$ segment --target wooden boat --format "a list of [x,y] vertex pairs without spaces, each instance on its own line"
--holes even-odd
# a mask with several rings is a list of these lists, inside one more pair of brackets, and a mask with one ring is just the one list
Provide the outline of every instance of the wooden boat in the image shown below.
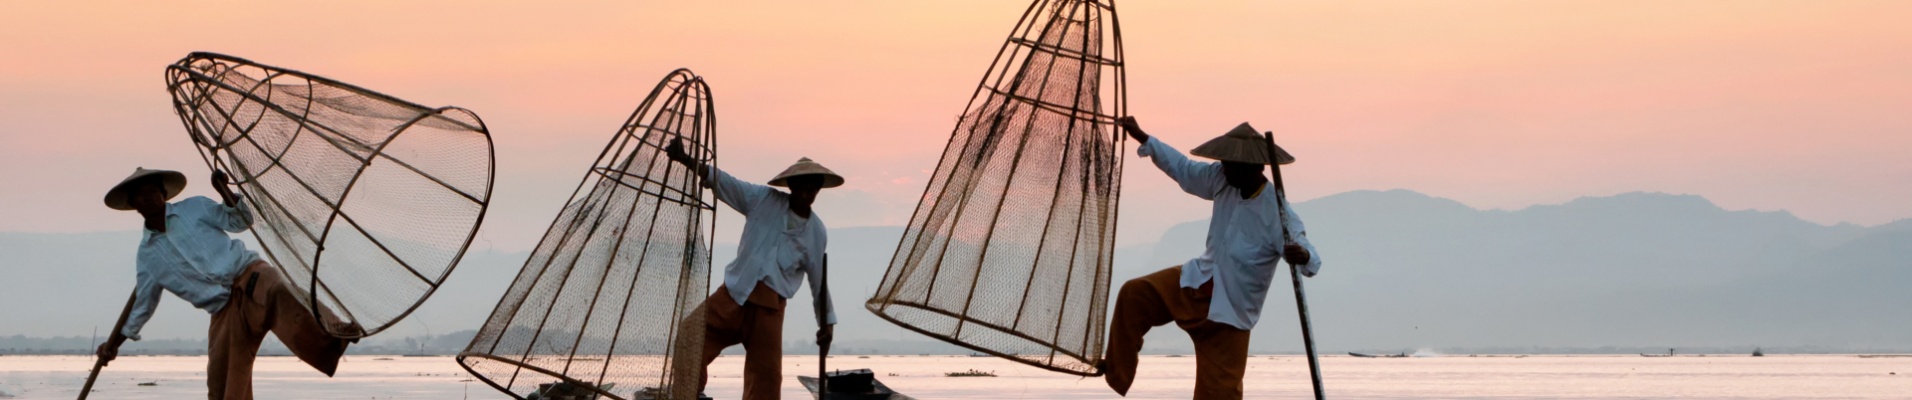
[[536,390],[525,396],[525,400],[591,400],[600,399],[599,392],[610,392],[614,387],[615,383],[608,383],[597,387],[595,391],[586,387],[589,383],[580,384],[564,381],[539,384]]
[[[648,387],[638,391],[633,395],[633,399],[638,400],[655,400],[662,399],[667,397],[668,390],[650,387]],[[698,393],[696,400],[714,400],[710,397]]]
[[1379,355],[1351,352],[1346,353],[1351,356],[1363,358],[1404,358],[1409,357],[1405,352],[1393,355],[1380,354]]
[[917,400],[912,397],[895,392],[874,377],[874,373],[869,368],[829,373],[830,393],[826,396],[819,393],[818,378],[800,375],[797,380],[816,400]]

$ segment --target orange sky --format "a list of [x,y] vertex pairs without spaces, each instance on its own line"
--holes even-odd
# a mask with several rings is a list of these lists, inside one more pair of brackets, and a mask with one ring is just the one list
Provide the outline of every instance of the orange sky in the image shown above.
[[[1118,2],[1126,42],[1131,109],[1152,132],[1184,150],[1246,119],[1269,130],[1301,160],[1285,174],[1294,198],[1302,200],[1350,190],[1406,188],[1487,208],[1511,208],[1640,190],[1704,195],[1730,209],[1788,210],[1813,222],[1879,224],[1912,215],[1912,30],[1912,3],[1891,1],[1126,1]],[[237,4],[202,2],[0,2],[0,171],[0,231],[87,231],[133,229],[135,217],[99,207],[99,194],[136,166],[182,168],[202,184],[203,168],[172,112],[160,78],[164,66],[193,50],[216,51],[335,78],[429,105],[457,105],[476,110],[492,128],[498,148],[498,193],[478,246],[529,249],[615,128],[657,80],[675,67],[689,67],[709,79],[717,100],[722,166],[744,177],[764,179],[803,155],[848,174],[851,184],[826,194],[819,209],[834,227],[904,224],[965,102],[1026,0],[948,2],[882,1],[752,2],[356,2]],[[1150,241],[1171,223],[1204,217],[1208,209],[1133,156],[1125,181],[1122,243]]]

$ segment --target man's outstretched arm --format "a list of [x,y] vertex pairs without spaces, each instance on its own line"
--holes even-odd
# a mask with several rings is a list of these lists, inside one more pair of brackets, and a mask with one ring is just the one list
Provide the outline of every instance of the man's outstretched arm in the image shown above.
[[108,339],[95,350],[99,365],[104,366],[117,358],[118,350],[128,338],[121,332],[125,325],[138,301],[138,288],[130,297],[126,305],[115,324],[114,328]]
[[254,223],[253,215],[243,196],[233,193],[228,175],[222,171],[215,171],[211,178],[211,183],[220,196],[223,207],[217,207],[206,214],[213,224],[230,233],[239,233],[251,228]]
[[1142,130],[1134,118],[1125,116],[1116,120],[1130,137],[1141,143],[1137,150],[1140,156],[1151,159],[1152,163],[1172,179],[1187,193],[1210,201],[1227,184],[1220,172],[1220,164],[1213,162],[1201,162],[1190,159],[1177,150],[1158,139],[1154,139]]
[[740,213],[748,215],[758,202],[769,194],[774,189],[764,186],[742,181],[687,154],[680,139],[674,139],[665,148],[666,155],[670,160],[686,166],[704,179],[704,185],[714,191],[718,199]]

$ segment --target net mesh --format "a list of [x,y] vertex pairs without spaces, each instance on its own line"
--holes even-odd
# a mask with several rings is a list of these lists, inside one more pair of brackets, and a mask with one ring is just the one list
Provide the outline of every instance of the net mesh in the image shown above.
[[325,324],[326,329],[336,336],[354,338],[378,333],[409,314],[444,281],[467,249],[487,209],[493,177],[492,142],[481,120],[471,111],[453,107],[430,108],[336,81],[217,54],[194,53],[167,68],[166,75],[174,107],[209,168],[230,173],[256,215],[253,230],[267,256],[304,295],[301,300],[317,315],[334,315],[354,324]]
[[1060,372],[1092,375],[1100,358],[1119,189],[1122,143],[1111,125],[1124,108],[1120,40],[1113,4],[1107,1],[1039,0],[1033,3],[1005,44],[957,126],[876,294],[865,305],[870,311],[901,326],[972,349]]
[[527,397],[545,385],[557,383],[616,398],[696,398],[695,363],[700,362],[701,329],[680,330],[680,326],[702,327],[702,314],[692,312],[708,291],[711,235],[716,212],[699,176],[665,156],[663,149],[673,138],[684,138],[688,153],[708,163],[715,160],[713,102],[704,80],[682,68],[667,76],[650,94],[610,142],[553,223],[501,301],[458,360],[467,370],[496,388],[514,396]]

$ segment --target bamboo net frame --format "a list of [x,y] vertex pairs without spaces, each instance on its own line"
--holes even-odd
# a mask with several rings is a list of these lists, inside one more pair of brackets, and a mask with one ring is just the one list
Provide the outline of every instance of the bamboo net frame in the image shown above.
[[975,91],[904,234],[879,289],[865,305],[871,312],[905,328],[978,351],[1050,370],[1092,376],[1101,357],[1124,145],[1113,121],[1126,110],[1121,35],[1112,0],[1037,0],[1027,9]]
[[612,398],[695,399],[702,338],[702,313],[694,312],[708,291],[712,238],[715,227],[714,195],[702,189],[706,178],[667,158],[663,149],[673,139],[684,138],[687,152],[710,166],[716,161],[714,103],[705,81],[685,68],[670,73],[650,93],[602,151],[476,337],[458,357],[459,363],[477,378],[507,394],[525,399],[552,381]]
[[165,75],[175,110],[209,169],[229,172],[256,216],[253,231],[266,255],[305,296],[301,300],[316,315],[334,314],[352,325],[321,324],[334,336],[356,338],[379,333],[411,313],[443,283],[472,242],[487,210],[495,172],[491,136],[475,112],[455,107],[427,107],[337,81],[222,54],[194,52],[166,68]]

